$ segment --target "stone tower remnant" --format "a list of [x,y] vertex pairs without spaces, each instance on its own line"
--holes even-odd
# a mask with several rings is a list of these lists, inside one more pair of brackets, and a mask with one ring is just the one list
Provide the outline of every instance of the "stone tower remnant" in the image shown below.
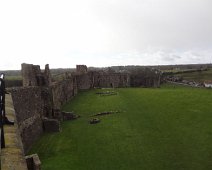
[[82,74],[83,74],[88,72],[87,67],[86,65],[76,65],[76,72]]
[[45,66],[45,70],[46,71],[42,72],[39,65],[36,65],[23,63],[21,66],[22,68],[23,85],[24,87],[31,86],[49,86],[51,83],[51,74],[49,69],[49,65],[48,64]]

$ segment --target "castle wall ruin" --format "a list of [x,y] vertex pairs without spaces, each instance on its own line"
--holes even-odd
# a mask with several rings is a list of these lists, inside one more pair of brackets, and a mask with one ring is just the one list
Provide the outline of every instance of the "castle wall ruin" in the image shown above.
[[44,72],[42,72],[39,65],[36,65],[23,63],[21,66],[22,70],[23,84],[24,87],[31,86],[47,86],[51,84],[51,74],[49,69],[49,65],[47,64],[45,67],[45,68]]
[[141,71],[136,71],[132,73],[131,72],[130,79],[130,86],[133,87],[160,87],[160,76],[161,76],[159,71],[153,69],[147,68]]
[[69,100],[74,97],[78,93],[77,82],[76,78],[70,78],[56,83],[50,86],[50,88],[52,92],[53,108],[56,109],[60,109],[62,105],[63,105]]
[[94,87],[98,87],[111,88],[126,87],[129,87],[130,85],[130,81],[129,76],[128,74],[118,73],[109,73],[99,72],[95,74],[93,79],[94,81]]
[[76,73],[69,76],[65,76],[66,78],[60,81],[56,82],[52,82],[51,74],[48,65],[46,65],[44,72],[41,71],[40,66],[29,64],[22,64],[23,87],[15,88],[12,91],[12,95],[17,121],[20,131],[22,140],[24,147],[25,153],[27,153],[33,144],[40,136],[44,132],[43,123],[44,118],[57,118],[58,114],[57,113],[66,102],[74,97],[78,92],[78,90],[83,90],[95,88],[109,88],[126,87],[135,86],[154,87],[158,87],[160,84],[160,75],[152,71],[146,70],[146,72],[141,72],[132,74],[107,72],[99,71],[88,71],[86,66],[82,65],[78,65]]
[[76,65],[76,73],[83,74],[87,73],[88,71],[88,70],[86,65]]
[[130,85],[130,79],[128,74],[118,73],[110,73],[104,72],[90,71],[90,72],[83,74],[76,74],[77,84],[78,89],[82,90],[94,88],[112,88],[125,87],[129,87]]
[[77,82],[77,88],[80,90],[84,90],[93,88],[93,84],[92,75],[90,73],[86,73],[86,74],[75,75]]
[[45,117],[49,118],[53,118],[56,116],[54,111],[61,108],[62,105],[72,98],[77,94],[77,87],[75,79],[67,79],[69,80],[62,81],[52,85],[49,87],[31,86],[27,87],[15,88],[12,91],[12,97],[14,102],[14,106],[18,124],[20,131],[21,137],[24,147],[25,154],[27,153],[31,147],[33,143],[37,140],[44,131],[43,126],[43,120]]

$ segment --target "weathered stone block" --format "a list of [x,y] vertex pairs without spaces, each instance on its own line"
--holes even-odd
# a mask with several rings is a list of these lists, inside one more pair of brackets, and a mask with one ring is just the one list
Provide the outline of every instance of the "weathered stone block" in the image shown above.
[[41,170],[41,162],[37,154],[31,154],[33,155],[26,156],[25,159],[26,159],[27,165],[28,170]]
[[81,116],[74,114],[76,113],[70,112],[62,112],[63,117],[63,121],[70,120],[74,120],[80,117]]
[[85,65],[77,65],[76,68],[76,72],[79,73],[83,73],[81,74],[86,73],[87,73],[87,66]]
[[51,119],[45,118],[43,119],[43,123],[44,131],[47,132],[59,132],[60,130],[60,122],[56,119]]
[[100,122],[100,119],[98,118],[94,118],[90,120],[89,123],[92,124],[96,124]]

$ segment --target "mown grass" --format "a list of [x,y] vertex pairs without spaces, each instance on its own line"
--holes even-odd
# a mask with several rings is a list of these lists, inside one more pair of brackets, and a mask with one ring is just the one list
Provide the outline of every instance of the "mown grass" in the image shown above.
[[[95,94],[98,90],[93,90],[81,93],[69,103],[63,107],[65,111],[73,111],[83,117],[74,121],[67,121],[62,124],[62,132],[58,133],[44,134],[40,140],[33,146],[31,153],[38,153],[42,163],[42,169],[47,170],[111,170],[172,170],[177,170],[181,169],[190,170],[197,170],[212,169],[212,111],[211,107],[212,95],[212,90],[166,85],[158,89],[145,88],[138,88],[116,89],[119,95],[107,96],[100,96]],[[98,117],[102,120],[99,124],[91,125],[88,123],[90,116],[96,113],[111,110],[122,110],[120,113]]]

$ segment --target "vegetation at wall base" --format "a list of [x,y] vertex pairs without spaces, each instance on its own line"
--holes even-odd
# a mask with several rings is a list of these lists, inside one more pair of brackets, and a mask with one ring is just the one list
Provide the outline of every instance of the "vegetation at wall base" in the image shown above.
[[[72,111],[81,116],[78,120],[62,122],[62,133],[45,133],[42,137],[33,147],[30,153],[38,153],[42,163],[42,170],[67,170],[71,169],[76,170],[133,170],[149,169],[147,170],[177,170],[181,169],[192,170],[200,170],[212,169],[212,122],[212,111],[211,107],[212,97],[212,89],[202,89],[170,85],[168,84],[156,89],[150,88],[131,88],[115,89],[118,95],[106,96],[99,96],[94,93],[104,91],[100,89],[82,92],[62,108],[66,111]],[[99,117],[101,122],[93,125],[89,124],[90,116],[97,113],[112,110],[121,110],[121,113],[107,115]]]

